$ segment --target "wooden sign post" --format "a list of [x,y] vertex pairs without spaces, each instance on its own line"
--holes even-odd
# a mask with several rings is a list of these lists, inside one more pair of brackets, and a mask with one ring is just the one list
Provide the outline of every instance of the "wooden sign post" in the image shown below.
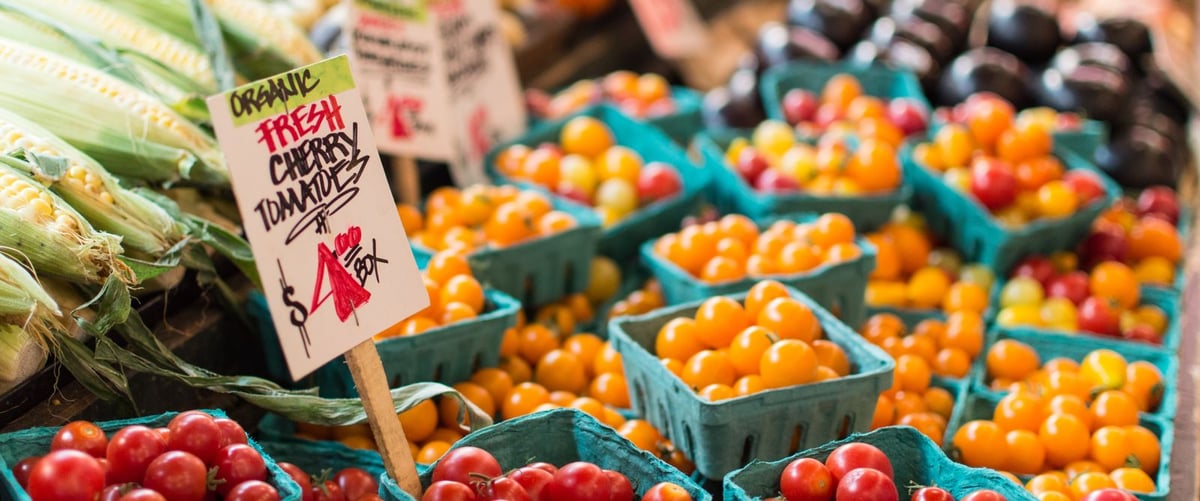
[[393,406],[383,368],[371,337],[430,304],[422,279],[394,205],[363,103],[344,55],[245,85],[207,100],[213,124],[228,165],[238,205],[262,280],[263,288],[290,372],[296,380],[344,353],[389,474],[409,493],[419,498],[421,489],[407,442]]
[[512,54],[500,33],[495,0],[346,0],[349,8],[344,34],[357,81],[361,82],[366,106],[377,134],[380,150],[398,157],[393,164],[393,175],[399,181],[398,200],[415,202],[416,197],[405,184],[415,181],[414,157],[448,163],[456,184],[463,186],[487,181],[482,159],[494,144],[522,133],[527,121]]

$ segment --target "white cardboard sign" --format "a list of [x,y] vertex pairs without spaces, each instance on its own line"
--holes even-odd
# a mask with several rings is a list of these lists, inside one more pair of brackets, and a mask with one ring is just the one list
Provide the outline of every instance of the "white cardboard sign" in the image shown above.
[[482,160],[490,146],[523,133],[527,120],[512,55],[497,25],[499,13],[494,0],[346,0],[350,9],[346,30],[348,52],[363,88],[368,110],[380,135],[380,150],[393,154],[447,162],[458,185],[467,185],[486,181]]
[[430,304],[392,198],[365,110],[345,56],[339,56],[244,86],[207,99],[214,127],[228,165],[237,202],[262,280],[263,288],[291,375],[298,379],[357,345]]
[[707,42],[707,34],[703,23],[691,0],[629,0],[635,15],[653,49],[659,56],[669,59],[676,59],[694,55],[705,49]]

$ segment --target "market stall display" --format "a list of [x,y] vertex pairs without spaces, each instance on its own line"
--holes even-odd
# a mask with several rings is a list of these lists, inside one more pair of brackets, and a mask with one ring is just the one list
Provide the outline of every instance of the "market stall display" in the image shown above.
[[[277,296],[254,267],[255,250],[244,237],[227,162],[203,99],[264,77],[273,90],[240,103],[263,112],[317,87],[275,76],[321,60],[339,47],[345,15],[329,0],[51,0],[29,3],[0,0],[0,58],[11,63],[0,82],[0,404],[0,488],[3,499],[46,501],[703,500],[718,498],[829,501],[1161,501],[1194,498],[1195,396],[1194,288],[1189,276],[1196,188],[1188,126],[1193,109],[1179,68],[1167,68],[1159,27],[1020,0],[763,0],[774,21],[745,18],[724,27],[751,48],[722,87],[700,90],[679,61],[626,53],[617,71],[597,62],[618,45],[596,37],[631,37],[620,25],[636,10],[646,30],[670,30],[671,1],[627,8],[604,1],[501,1],[501,18],[483,20],[472,44],[507,38],[524,77],[547,68],[546,89],[525,92],[530,131],[504,138],[479,113],[463,120],[461,159],[487,182],[416,190],[399,160],[387,178],[398,198],[395,215],[409,240],[428,307],[366,340],[381,361],[374,411],[351,354],[336,358],[297,382],[287,370]],[[272,210],[310,214],[316,232],[334,237],[323,189],[351,174],[318,146],[282,159],[289,176],[319,175]],[[345,306],[336,290],[378,275],[353,263],[353,246],[338,234],[331,263],[348,263],[327,296],[281,284],[296,327],[326,299]],[[209,336],[240,339],[245,348],[180,342],[176,314],[225,318]],[[450,1],[411,10],[389,0],[369,1],[395,18],[431,15],[434,37],[459,28]],[[433,50],[455,80],[486,69],[488,61],[463,62],[472,49],[451,44]],[[415,111],[375,107],[409,126],[426,127]],[[205,365],[224,356],[251,361],[223,375]],[[394,468],[402,429],[415,471]],[[579,76],[548,65],[565,53],[598,61],[571,61]],[[396,75],[420,72],[397,55]],[[417,42],[391,48],[425,55]]]

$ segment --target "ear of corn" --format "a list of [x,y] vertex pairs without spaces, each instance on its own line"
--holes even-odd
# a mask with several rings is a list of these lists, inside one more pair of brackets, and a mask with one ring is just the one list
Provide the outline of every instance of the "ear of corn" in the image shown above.
[[40,342],[36,335],[19,325],[9,324],[0,324],[0,394],[35,374],[44,366],[47,359],[47,352],[44,343]]
[[151,95],[105,73],[15,41],[0,39],[0,63],[6,66],[0,74],[0,106],[34,121],[94,158],[118,175],[156,181],[164,181],[181,177],[204,184],[228,185],[228,172],[219,148],[213,138]]
[[35,2],[25,2],[26,6],[77,30],[95,37],[111,45],[141,52],[175,69],[201,85],[210,93],[215,93],[217,86],[210,61],[198,47],[156,27],[152,22],[137,18],[98,0],[39,0]]
[[8,256],[0,254],[0,317],[13,317],[21,319],[34,315],[51,314],[56,316],[61,314],[58,304],[26,268]]
[[0,109],[0,153],[28,152],[45,157],[56,157],[65,162],[62,173],[46,172],[46,168],[31,159],[21,160],[8,155],[0,156],[0,163],[6,169],[14,169],[34,178],[50,182],[50,189],[77,210],[93,224],[104,231],[121,236],[123,246],[156,260],[186,237],[182,225],[159,206],[136,193],[122,187],[101,165],[43,128],[20,116]]
[[[201,0],[207,4],[220,23],[235,67],[239,74],[251,79],[264,78],[321,60],[323,56],[302,29],[285,17],[274,15],[270,6],[259,0]],[[201,45],[188,13],[188,0],[123,0],[114,3],[114,7],[160,27],[175,36],[197,46]]]
[[117,258],[121,252],[120,237],[95,230],[88,221],[68,204],[44,186],[6,162],[0,162],[0,229],[0,250],[18,260],[27,261],[39,272],[82,284],[101,284],[112,274],[129,284],[135,280],[128,267]]
[[[206,123],[210,118],[203,100],[211,91],[149,56],[130,49],[123,50],[121,55],[93,43],[91,38],[85,39],[77,33],[67,34],[68,27],[58,25],[41,15],[37,20],[28,16],[39,14],[29,12],[8,2],[0,1],[0,22],[5,28],[0,37],[26,44],[102,71],[140,86],[153,93],[173,109],[189,119]],[[99,59],[88,53],[80,44],[89,44],[88,49],[115,59],[120,68],[114,68],[114,61],[110,59]]]

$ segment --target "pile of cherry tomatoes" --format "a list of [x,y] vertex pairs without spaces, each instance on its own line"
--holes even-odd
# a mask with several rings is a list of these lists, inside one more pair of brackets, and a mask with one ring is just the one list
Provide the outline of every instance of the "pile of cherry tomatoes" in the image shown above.
[[683,180],[674,166],[660,162],[645,162],[639,153],[630,148],[616,144],[612,131],[600,120],[587,116],[579,116],[567,121],[560,132],[559,144],[541,144],[532,148],[524,145],[513,145],[501,151],[496,160],[496,167],[505,176],[539,185],[575,202],[594,207],[606,228],[626,218],[640,208],[678,195],[683,190]]
[[421,273],[425,288],[430,300],[430,306],[376,335],[375,339],[380,340],[392,337],[416,335],[435,328],[473,319],[484,312],[486,306],[483,287],[473,275],[466,258],[459,250],[439,251],[431,257],[425,269]]
[[802,302],[791,297],[786,287],[778,282],[767,280],[753,286],[742,303],[728,297],[718,296],[704,301],[692,318],[680,317],[672,319],[661,328],[655,340],[655,353],[666,368],[706,400],[715,401],[754,394],[760,391],[835,379],[850,374],[851,365],[846,353],[836,343],[823,339],[823,329],[815,313]]
[[1135,200],[1124,198],[1099,216],[1093,225],[1091,233],[1076,247],[1083,269],[1091,269],[1095,264],[1105,261],[1119,261],[1131,267],[1141,284],[1163,287],[1173,287],[1176,277],[1176,269],[1183,257],[1184,241],[1179,231],[1180,205],[1174,190],[1160,186],[1146,189]]
[[[613,470],[605,470],[589,462],[577,461],[559,467],[543,462],[532,463],[505,473],[493,455],[483,449],[466,446],[451,450],[437,463],[432,472],[432,483],[425,491],[421,501],[634,501],[636,489],[625,475]],[[679,485],[663,482],[650,487],[639,497],[643,501],[691,501],[691,495]]]
[[829,79],[818,94],[799,88],[790,90],[783,95],[780,106],[787,122],[803,135],[815,136],[832,129],[844,129],[862,137],[886,139],[889,144],[897,147],[905,136],[924,131],[928,124],[927,111],[922,103],[910,98],[898,98],[887,100],[865,94],[861,84],[854,76],[847,74],[838,74]]
[[924,167],[938,173],[950,187],[970,196],[991,213],[1002,225],[1018,227],[1039,219],[1067,217],[1079,209],[1104,198],[1105,188],[1097,174],[1083,170],[1067,170],[1060,159],[1053,155],[1052,130],[1038,113],[1016,114],[1011,104],[993,95],[979,94],[964,103],[962,123],[951,123],[937,130],[931,142],[918,144],[913,151],[914,159]]
[[1141,291],[1135,272],[1126,265],[1117,261],[1105,261],[1095,265],[1089,273],[1081,270],[1057,271],[1052,261],[1046,258],[1027,258],[1013,270],[1010,280],[1001,289],[999,313],[996,320],[998,325],[1008,327],[1040,327],[1066,332],[1084,332],[1102,336],[1116,337],[1154,344],[1161,344],[1169,322],[1166,312],[1157,306],[1142,303]]
[[[781,473],[779,481],[779,491],[781,496],[772,500],[800,501],[899,501],[899,492],[895,485],[893,465],[884,452],[872,445],[860,442],[852,442],[840,446],[831,453],[824,462],[811,458],[801,458],[790,462]],[[938,486],[912,488],[911,501],[955,501],[949,492]],[[1004,496],[992,490],[980,489],[963,497],[958,501],[1005,501]]]
[[795,275],[810,272],[824,265],[850,261],[859,257],[863,252],[855,242],[856,232],[853,222],[841,213],[827,213],[808,223],[797,223],[786,220],[777,221],[761,232],[750,218],[739,215],[726,215],[718,220],[686,227],[678,233],[670,233],[659,238],[653,245],[654,253],[704,282],[717,283],[784,275]]
[[177,414],[165,427],[155,428],[139,425],[126,426],[108,437],[98,425],[85,421],[75,421],[63,426],[54,435],[47,454],[25,458],[12,467],[15,478],[34,501],[202,501],[218,497],[230,501],[279,501],[277,488],[269,483],[266,462],[258,450],[248,444],[246,433],[238,423],[226,418],[216,418],[199,410]]
[[637,118],[652,118],[674,114],[679,107],[672,97],[669,83],[661,76],[653,73],[639,74],[628,71],[615,71],[599,79],[579,81],[551,96],[536,93],[528,94],[532,110],[537,116],[548,119],[562,118],[586,107],[607,101],[616,105],[627,115]]
[[328,472],[319,472],[319,476],[315,478],[296,465],[279,461],[278,466],[295,481],[300,488],[302,493],[301,501],[380,501],[378,483],[373,475],[362,469],[354,467],[343,468],[326,479]]
[[869,306],[917,309],[939,309],[945,312],[968,311],[984,314],[989,305],[989,296],[994,276],[988,267],[977,264],[965,264],[958,252],[950,248],[935,247],[933,236],[924,229],[922,220],[914,217],[907,221],[889,222],[878,230],[864,236],[876,249],[876,265],[869,278],[865,295],[866,302]]
[[438,188],[426,198],[424,216],[412,205],[399,204],[397,208],[407,235],[420,246],[432,250],[453,250],[467,254],[486,247],[501,248],[563,232],[577,226],[578,222],[568,213],[554,209],[551,201],[543,194],[530,190],[521,190],[512,186],[474,185],[461,190],[450,187]]

